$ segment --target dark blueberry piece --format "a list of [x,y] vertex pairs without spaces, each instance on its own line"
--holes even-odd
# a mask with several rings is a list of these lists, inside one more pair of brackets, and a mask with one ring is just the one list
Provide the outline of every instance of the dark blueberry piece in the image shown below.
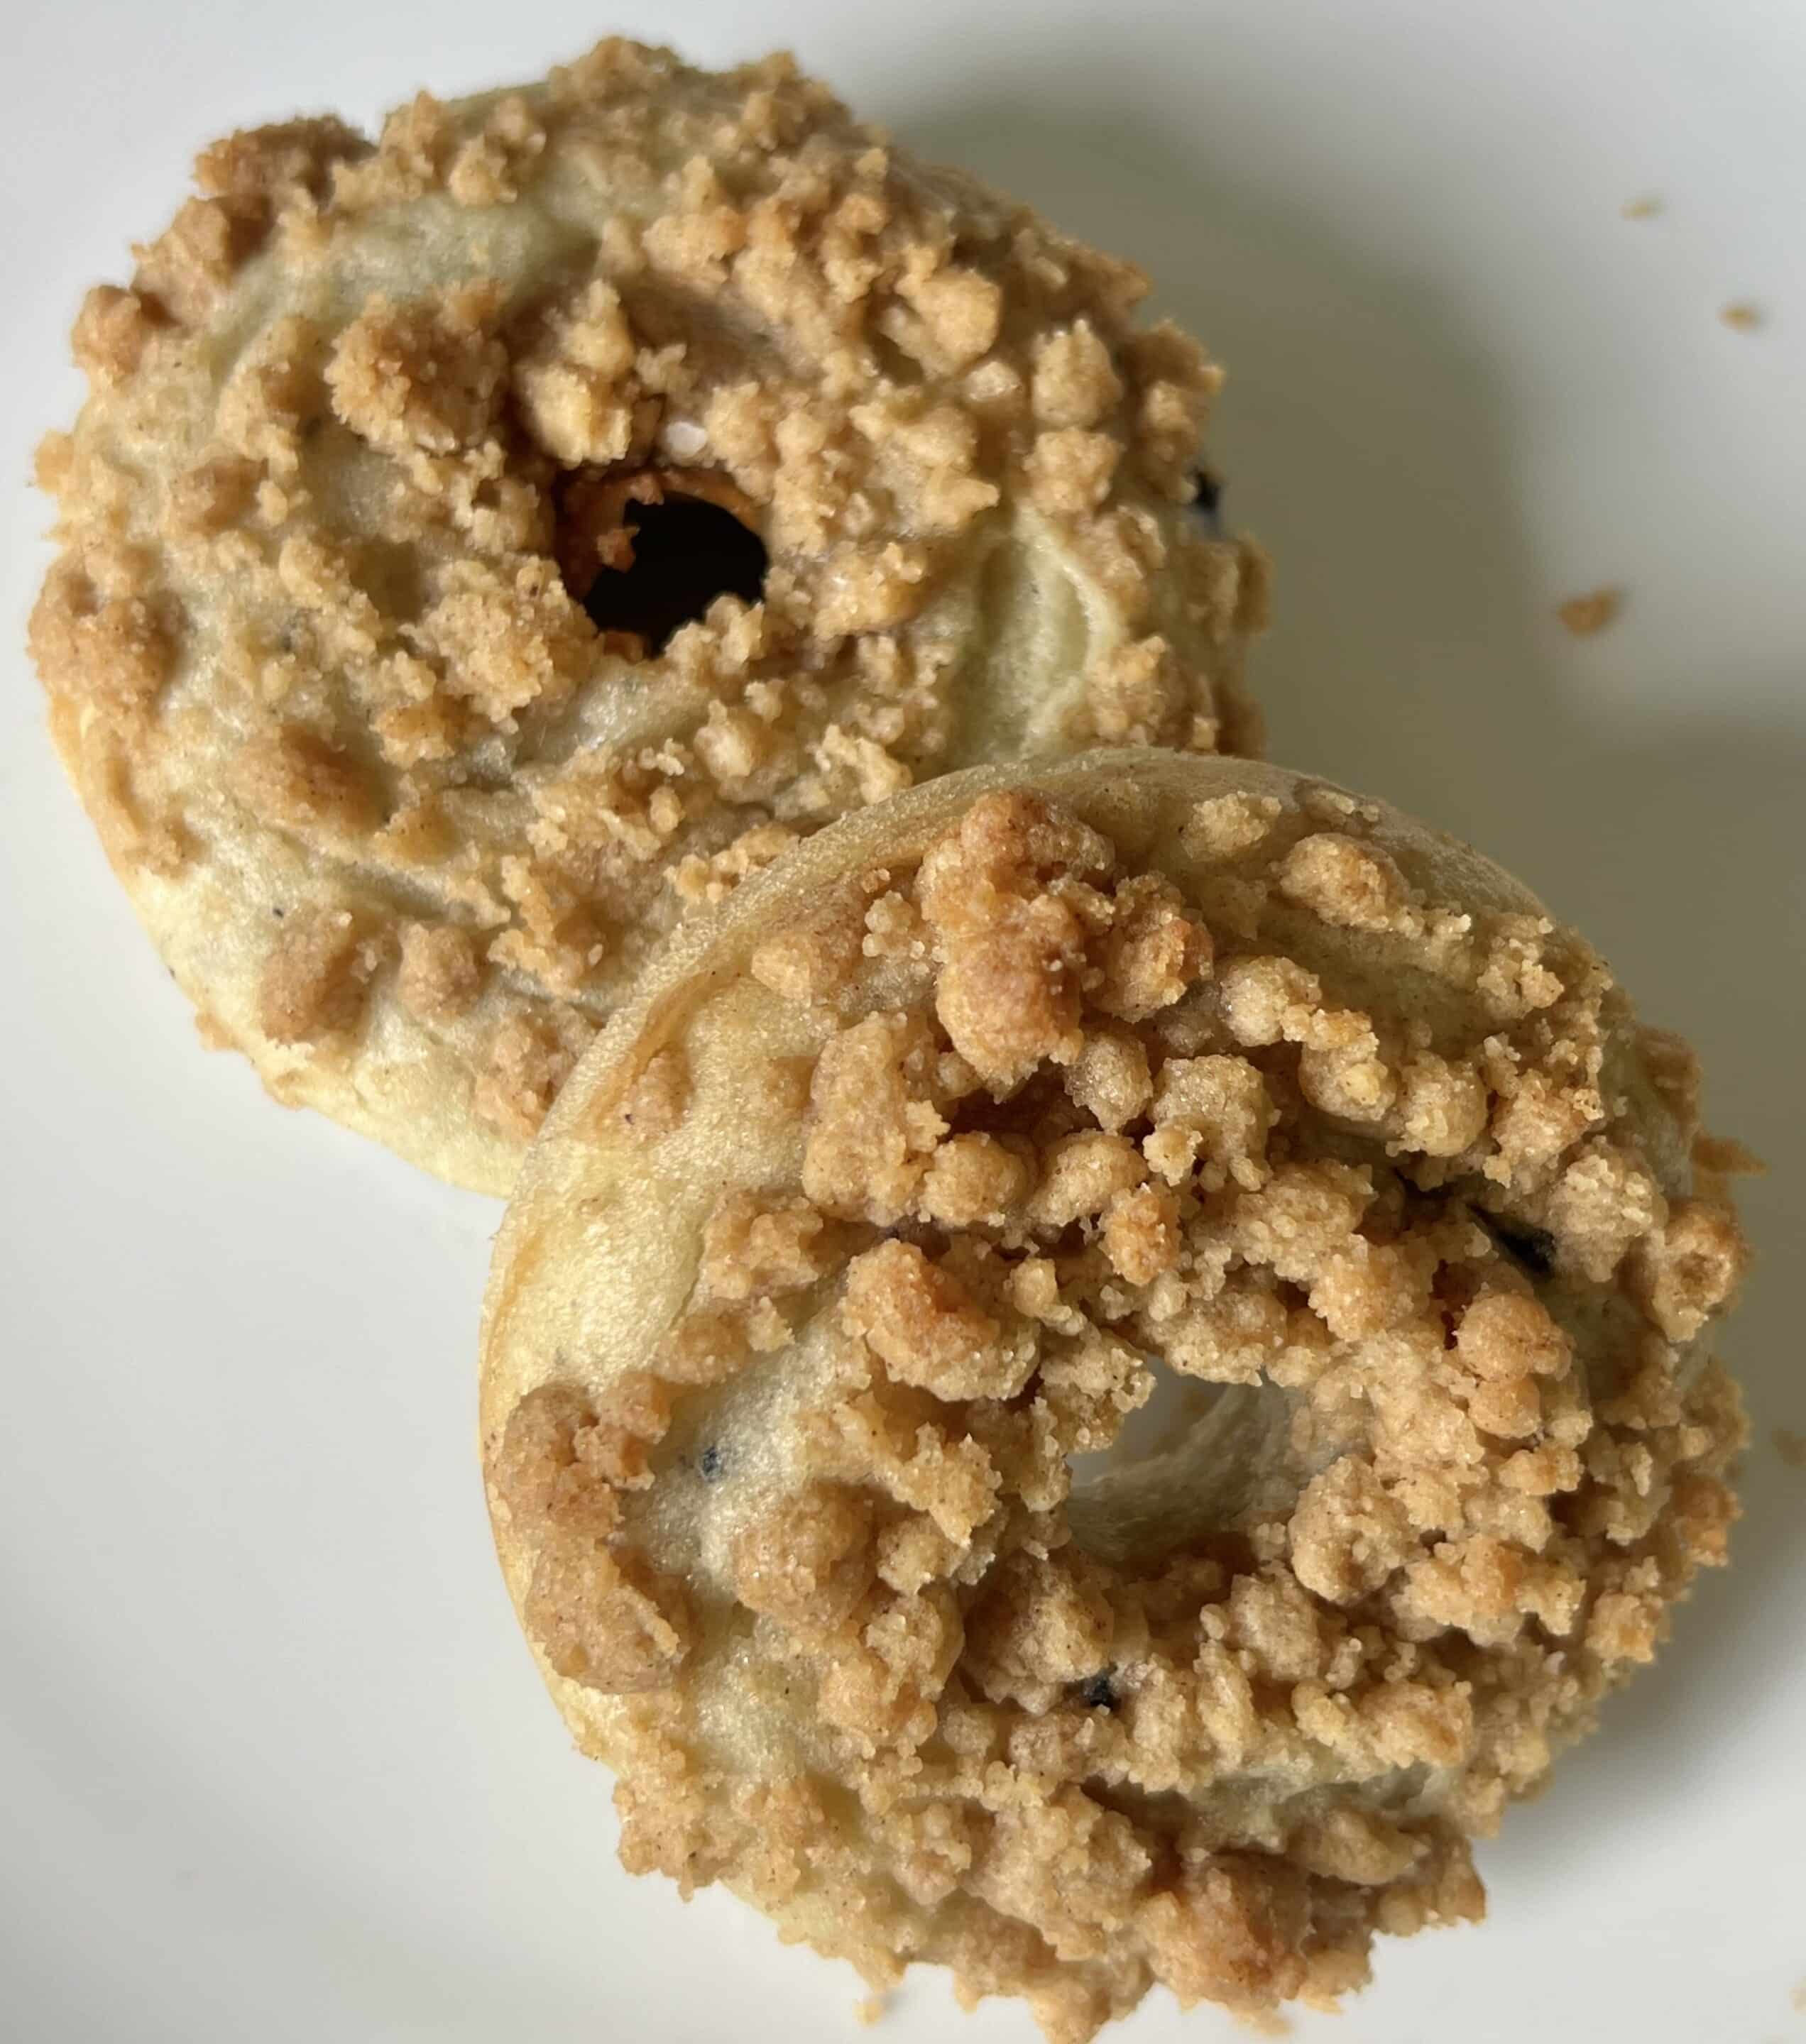
[[1114,1711],[1120,1700],[1109,1670],[1103,1670],[1087,1678],[1080,1684],[1078,1692],[1080,1700],[1086,1708]]
[[1207,470],[1200,469],[1194,475],[1195,494],[1191,507],[1215,536],[1220,536],[1223,530],[1220,513],[1220,506],[1224,486],[1220,479]]
[[1508,1224],[1478,1208],[1469,1208],[1476,1220],[1499,1248],[1534,1277],[1548,1277],[1554,1270],[1555,1237],[1549,1231],[1525,1224]]
[[286,914],[286,910],[282,906],[272,905],[271,911],[272,916],[279,920],[283,919]]
[[629,503],[623,515],[633,540],[633,563],[624,570],[603,568],[582,601],[597,628],[638,633],[653,653],[660,651],[677,628],[702,617],[717,597],[729,593],[752,605],[761,600],[769,556],[761,540],[727,510],[717,505],[672,492],[660,503]]
[[704,1449],[699,1460],[699,1472],[704,1481],[712,1483],[718,1480],[724,1470],[725,1459],[720,1447],[712,1444]]

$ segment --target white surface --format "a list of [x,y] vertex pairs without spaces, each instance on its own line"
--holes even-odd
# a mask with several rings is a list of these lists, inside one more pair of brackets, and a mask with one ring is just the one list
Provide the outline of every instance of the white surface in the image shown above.
[[[1708,1054],[1715,1118],[1777,1162],[1746,1202],[1765,1264],[1727,1339],[1757,1418],[1737,1565],[1685,1614],[1677,1646],[1484,1858],[1492,1922],[1380,1950],[1378,1985],[1343,2018],[1296,2029],[1336,2042],[1780,2044],[1806,2034],[1792,1994],[1806,1975],[1806,1474],[1782,1466],[1769,1430],[1806,1430],[1806,1374],[1788,1297],[1801,1241],[1802,768],[1806,763],[1806,14],[1789,0],[1208,4],[864,6],[664,4],[604,23],[587,7],[61,5],[19,10],[0,83],[8,196],[0,447],[16,480],[37,433],[74,409],[63,335],[79,294],[166,217],[192,148],[228,127],[321,105],[365,118],[424,81],[448,90],[533,72],[615,25],[718,60],[788,40],[868,113],[1138,259],[1232,368],[1216,444],[1233,512],[1279,555],[1281,622],[1258,665],[1278,756],[1373,790],[1471,836],[1595,935],[1652,1015],[1689,1031]],[[37,2044],[559,2044],[618,2033],[763,2042],[853,2035],[851,1973],[786,1950],[738,1904],[620,1874],[606,1777],[572,1756],[514,1632],[487,1548],[472,1445],[473,1321],[495,1211],[422,1180],[348,1135],[265,1105],[242,1062],[204,1055],[53,766],[18,637],[44,555],[40,503],[8,494],[0,730],[0,2034]],[[919,1976],[879,2038],[1031,2042],[1026,2015],[994,2004],[961,2027],[941,1981]],[[1617,629],[1578,643],[1551,622],[1558,599],[1608,580],[1631,592]],[[1157,2001],[1124,2033],[1141,2042],[1237,2034]],[[1747,295],[1771,316],[1758,333],[1731,332],[1715,310]],[[1630,225],[1619,204],[1648,191],[1667,209]]]

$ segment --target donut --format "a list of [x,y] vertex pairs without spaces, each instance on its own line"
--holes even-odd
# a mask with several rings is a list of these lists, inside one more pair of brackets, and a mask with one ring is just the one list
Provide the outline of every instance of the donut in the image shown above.
[[1121,740],[1248,751],[1258,736],[1238,675],[1265,602],[1262,559],[1196,509],[1200,426],[1219,373],[1177,328],[1136,323],[1145,279],[961,175],[914,163],[780,56],[719,75],[614,40],[538,83],[444,105],[424,94],[388,117],[375,144],[335,119],[302,119],[231,136],[198,158],[198,187],[123,286],[91,291],[73,331],[90,390],[74,430],[44,442],[37,476],[57,501],[59,544],[30,630],[57,745],[115,868],[211,1042],[244,1051],[279,1100],[312,1105],[453,1181],[503,1193],[560,1081],[668,929],[833,818],[950,767]]
[[1740,1404],[1705,1339],[1746,1256],[1725,1182],[1740,1153],[1699,1135],[1697,1065],[1680,1039],[1641,1026],[1600,959],[1512,878],[1454,840],[1324,783],[1255,763],[1127,749],[962,771],[833,825],[677,938],[577,1070],[527,1165],[497,1243],[482,1343],[483,1459],[499,1550],[526,1634],[580,1749],[614,1769],[622,1861],[692,1888],[720,1880],[801,1940],[888,1984],[912,1961],[950,1967],[961,1997],[1020,1996],[1053,2040],[1078,2044],[1157,1985],[1255,2017],[1295,1998],[1325,2005],[1367,1977],[1371,1940],[1481,1914],[1470,1847],[1591,1723],[1600,1697],[1652,1655],[1695,1572],[1724,1558]]

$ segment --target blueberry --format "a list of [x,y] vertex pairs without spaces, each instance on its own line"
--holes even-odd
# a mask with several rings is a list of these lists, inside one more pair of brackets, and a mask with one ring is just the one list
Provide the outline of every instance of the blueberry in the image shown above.
[[723,1473],[726,1461],[719,1446],[711,1444],[704,1449],[699,1460],[699,1472],[705,1482],[712,1483],[718,1480]]
[[1087,1708],[1108,1711],[1115,1709],[1120,1700],[1109,1670],[1103,1670],[1088,1677],[1080,1685],[1078,1693],[1080,1701]]
[[1223,488],[1221,480],[1207,471],[1200,469],[1194,474],[1195,494],[1191,506],[1214,536],[1221,536],[1223,529],[1220,515],[1220,506]]
[[1475,1219],[1500,1251],[1513,1258],[1528,1274],[1546,1278],[1554,1271],[1555,1237],[1547,1231],[1526,1224],[1508,1224],[1478,1208],[1469,1208]]

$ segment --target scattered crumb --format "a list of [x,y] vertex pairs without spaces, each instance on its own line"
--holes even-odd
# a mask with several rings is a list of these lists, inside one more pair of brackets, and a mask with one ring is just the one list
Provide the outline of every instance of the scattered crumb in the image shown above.
[[863,2027],[871,2027],[881,2021],[888,2012],[889,2000],[886,1995],[875,1994],[866,1997],[855,2004],[854,2011],[856,2019]]
[[1795,1985],[1792,1997],[1792,2005],[1797,2012],[1806,2013],[1806,1977]]
[[1665,202],[1660,198],[1652,194],[1644,194],[1632,198],[1626,202],[1620,209],[1621,217],[1627,221],[1644,221],[1659,216],[1665,209]]
[[1260,2011],[1237,2016],[1236,2026],[1250,2036],[1269,2039],[1286,2038],[1292,2034],[1293,2027],[1290,2020],[1283,2015],[1270,2011]]
[[1768,1167],[1763,1159],[1737,1139],[1702,1135],[1695,1139],[1692,1152],[1693,1160],[1698,1167],[1727,1176],[1766,1176]]
[[1604,588],[1568,599],[1558,605],[1556,614],[1565,628],[1576,636],[1589,636],[1598,633],[1613,623],[1622,610],[1624,600],[1623,592],[1615,588]]
[[1718,316],[1723,324],[1735,331],[1749,332],[1758,328],[1764,324],[1764,315],[1758,307],[1746,301],[1734,301],[1722,307]]
[[[1772,1439],[1777,1451],[1789,1468],[1806,1470],[1806,1435],[1784,1427],[1777,1427],[1773,1431]],[[1803,1981],[1796,1996],[1796,2004],[1806,2011],[1806,1981]]]

